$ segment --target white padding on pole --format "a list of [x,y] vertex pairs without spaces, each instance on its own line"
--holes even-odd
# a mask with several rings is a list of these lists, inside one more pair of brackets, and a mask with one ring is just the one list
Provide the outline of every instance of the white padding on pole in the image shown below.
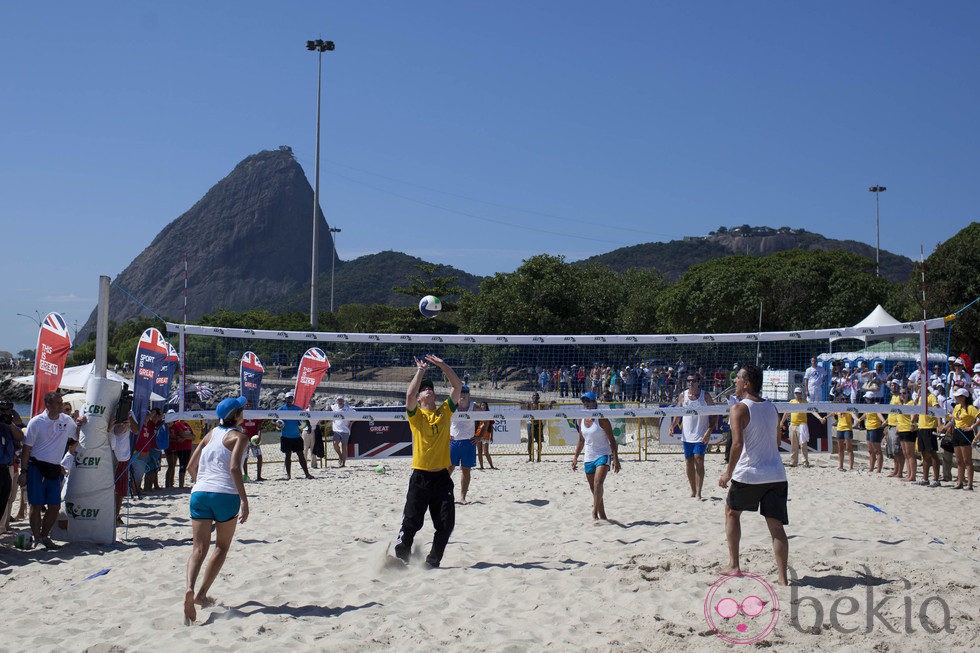
[[121,383],[102,378],[92,377],[87,386],[86,402],[83,408],[88,422],[82,427],[75,466],[68,478],[65,501],[65,510],[68,516],[68,541],[73,542],[88,542],[100,544],[112,544],[115,540],[114,486],[115,468],[111,447],[109,443],[108,422],[118,403],[121,392]]

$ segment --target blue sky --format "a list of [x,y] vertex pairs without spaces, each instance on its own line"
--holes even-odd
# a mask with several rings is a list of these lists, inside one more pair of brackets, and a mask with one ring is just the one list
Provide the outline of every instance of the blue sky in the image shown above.
[[338,50],[325,56],[320,199],[328,222],[343,229],[337,244],[342,259],[393,248],[480,274],[514,270],[526,256],[546,252],[577,259],[626,245],[706,233],[724,223],[800,227],[835,237],[874,243],[874,200],[866,187],[883,183],[881,244],[886,249],[917,258],[920,243],[929,251],[977,217],[975,194],[980,171],[977,115],[978,3],[850,2],[792,3],[774,2],[250,2],[4,3],[0,10],[0,47],[4,84],[0,100],[0,213],[7,244],[0,265],[0,350],[33,348],[37,328],[18,314],[58,310],[81,326],[95,304],[98,274],[117,275],[169,221],[173,221],[248,154],[288,144],[313,180],[316,56],[304,48],[308,38],[333,39]]

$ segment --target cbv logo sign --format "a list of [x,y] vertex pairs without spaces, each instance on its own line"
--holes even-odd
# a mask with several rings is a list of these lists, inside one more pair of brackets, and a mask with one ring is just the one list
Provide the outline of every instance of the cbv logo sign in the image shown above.
[[73,519],[85,521],[92,521],[97,519],[101,509],[95,508],[87,508],[71,502],[66,502],[65,505],[66,511]]
[[106,413],[106,407],[99,405],[86,405],[84,412],[91,415],[102,415]]
[[81,456],[76,458],[76,468],[94,468],[98,466],[100,461],[101,461],[101,457],[97,456]]

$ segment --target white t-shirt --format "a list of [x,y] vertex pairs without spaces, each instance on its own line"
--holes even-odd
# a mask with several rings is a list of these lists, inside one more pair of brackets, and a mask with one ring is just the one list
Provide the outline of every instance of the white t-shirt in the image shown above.
[[[332,420],[332,431],[335,432],[350,434],[350,420],[338,419]],[[349,404],[345,402],[345,406],[341,407],[336,403],[331,406],[331,410],[335,412],[355,412],[355,409]]]
[[583,453],[585,462],[590,463],[603,456],[611,456],[612,450],[607,434],[601,427],[598,419],[594,419],[591,425],[586,426],[584,419],[580,421],[580,427],[584,442],[584,446]]
[[61,462],[61,466],[65,469],[67,474],[71,473],[75,465],[75,456],[70,452],[66,452]]
[[781,459],[777,438],[777,432],[779,419],[777,410],[770,401],[755,402],[746,398],[741,401],[749,410],[749,423],[743,431],[743,449],[734,469],[732,479],[741,483],[756,484],[782,482],[787,480],[784,466]]
[[125,462],[129,460],[131,456],[131,442],[130,437],[131,433],[128,427],[119,435],[114,431],[110,433],[110,439],[111,447],[115,455],[117,461],[121,462]]
[[[450,424],[450,436],[452,440],[467,440],[472,439],[475,435],[475,421],[471,419],[463,419],[457,418],[454,414]],[[468,411],[473,410],[473,403],[471,400],[469,404],[465,409],[461,407],[458,408],[459,411]]]
[[77,439],[77,428],[73,419],[67,415],[59,413],[58,417],[52,420],[45,411],[30,420],[25,431],[24,444],[31,447],[31,457],[40,461],[58,465],[64,456],[68,438]]
[[804,371],[804,377],[807,384],[808,394],[811,395],[817,394],[821,391],[826,374],[823,368],[810,366]]
[[[692,443],[699,443],[703,442],[703,437],[710,425],[710,415],[700,414],[695,416],[684,416],[682,419],[682,441]],[[705,396],[705,392],[701,390],[699,396],[695,399],[689,399],[689,390],[685,390],[682,396],[682,407],[695,407],[708,406]]]

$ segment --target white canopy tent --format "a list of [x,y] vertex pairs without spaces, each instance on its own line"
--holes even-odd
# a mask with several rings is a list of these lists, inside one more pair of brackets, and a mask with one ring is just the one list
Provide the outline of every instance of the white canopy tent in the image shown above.
[[[84,365],[64,368],[60,385],[60,389],[85,392],[90,378],[94,378],[94,362]],[[132,385],[133,381],[108,369],[105,376],[109,380]],[[14,382],[34,386],[34,374],[12,378]],[[151,401],[163,401],[165,398],[151,392]]]
[[[872,312],[853,327],[856,329],[899,325],[903,323],[891,316],[879,303]],[[838,340],[853,339],[849,337],[842,337],[840,338],[831,338],[829,342],[834,342]],[[852,338],[866,342],[869,340],[865,337]],[[880,338],[884,340],[890,338]]]

